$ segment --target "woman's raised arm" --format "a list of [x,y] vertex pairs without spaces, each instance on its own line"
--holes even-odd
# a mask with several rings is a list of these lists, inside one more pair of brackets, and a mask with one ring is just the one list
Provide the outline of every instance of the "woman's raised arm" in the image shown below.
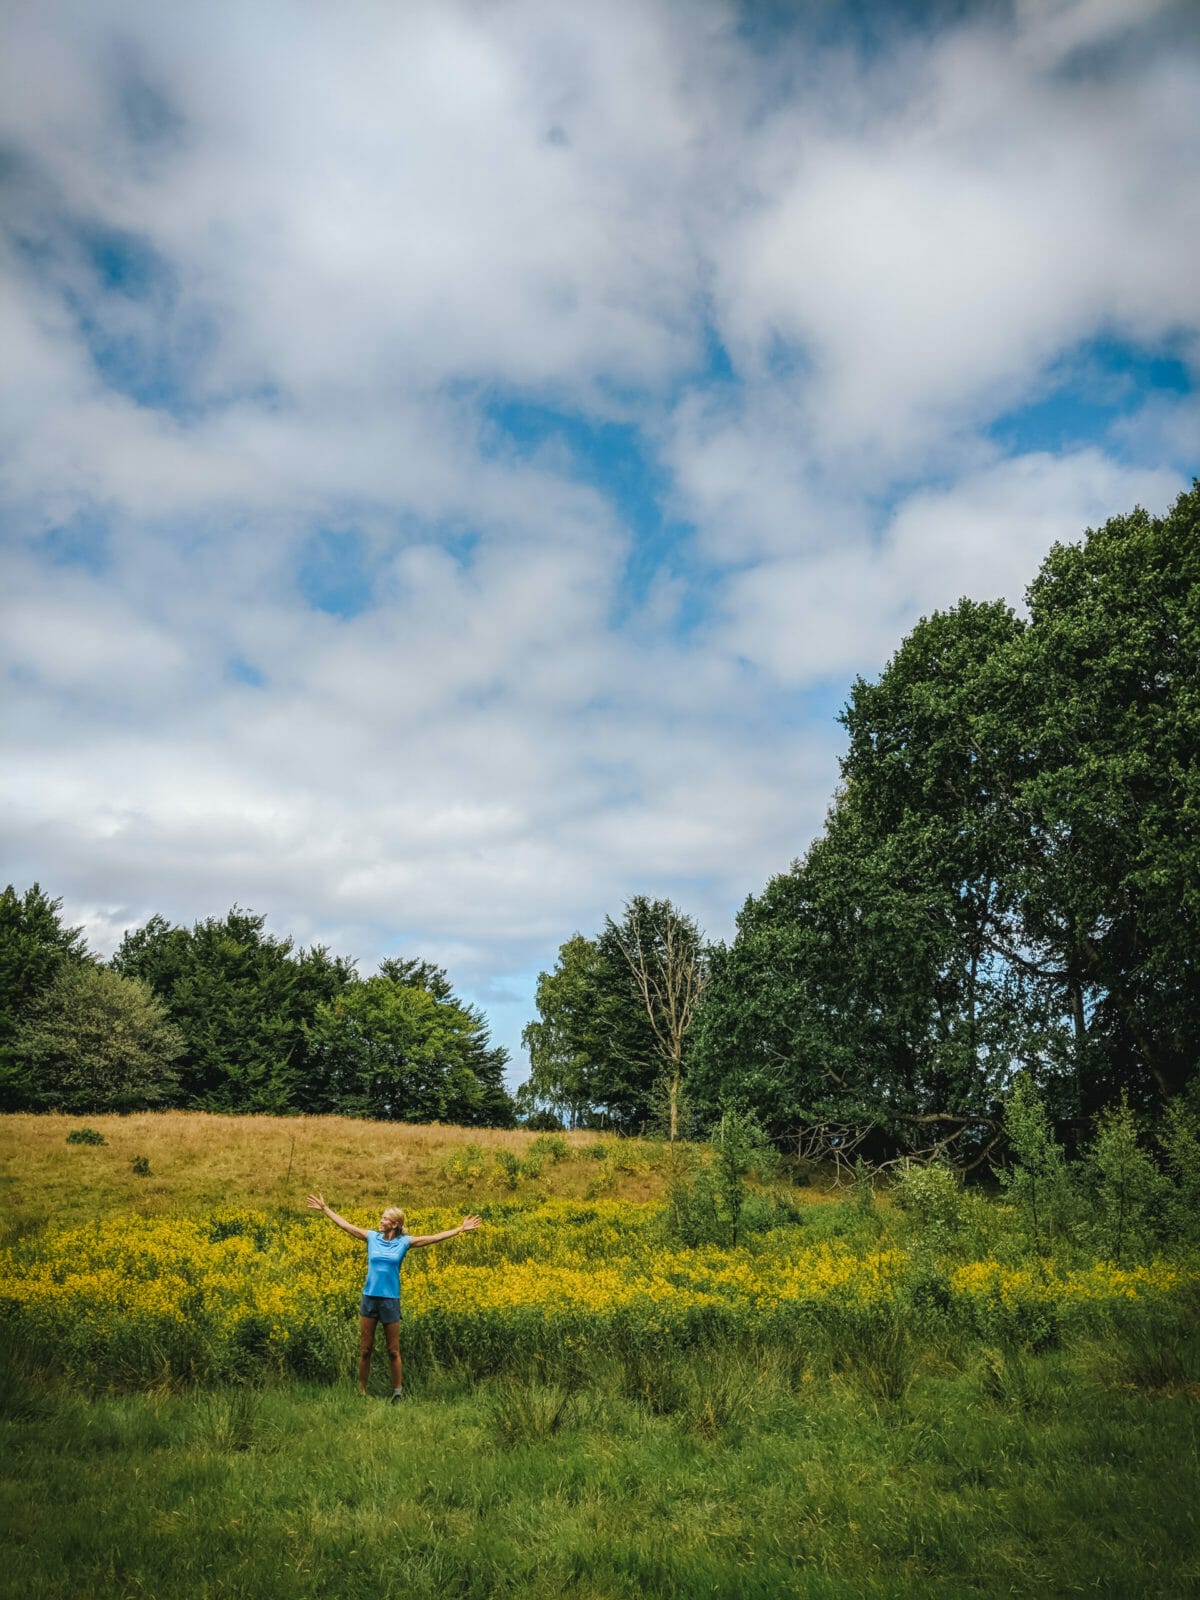
[[481,1218],[475,1215],[465,1217],[461,1224],[456,1228],[433,1235],[410,1237],[410,1248],[426,1246],[450,1239],[465,1231],[472,1231],[481,1226]]
[[308,1207],[321,1212],[347,1234],[363,1242],[367,1241],[367,1235],[366,1231],[347,1221],[332,1209],[319,1194],[311,1194],[307,1197]]

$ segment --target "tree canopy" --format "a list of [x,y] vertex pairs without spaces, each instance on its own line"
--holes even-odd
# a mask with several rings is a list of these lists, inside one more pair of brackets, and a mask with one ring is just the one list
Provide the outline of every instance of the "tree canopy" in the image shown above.
[[1030,1072],[1075,1140],[1096,1112],[1126,1094],[1134,1105],[1162,1106],[1196,1076],[1200,1013],[1200,485],[1159,519],[1138,510],[1049,553],[1028,592],[1028,617],[970,600],[920,621],[876,681],[857,680],[842,717],[850,740],[825,830],[802,859],[744,904],[732,944],[711,953],[709,992],[696,1028],[693,1092],[712,1105],[735,1090],[777,1131],[813,1118],[875,1123],[899,1149],[954,1142],[962,1155],[985,1153],[998,1122],[1000,1093],[1018,1071]]
[[507,1127],[515,1115],[503,1078],[508,1053],[492,1044],[483,1012],[457,998],[446,971],[418,957],[389,956],[374,977],[360,978],[354,962],[319,945],[297,950],[292,939],[267,933],[265,916],[235,906],[225,915],[178,927],[159,914],[126,933],[109,965],[89,958],[79,930],[62,927],[60,902],[49,900],[36,884],[21,897],[11,886],[0,899],[0,973],[9,975],[0,1013],[0,1092],[4,1109],[125,1110],[162,1104],[228,1111],[321,1112]]

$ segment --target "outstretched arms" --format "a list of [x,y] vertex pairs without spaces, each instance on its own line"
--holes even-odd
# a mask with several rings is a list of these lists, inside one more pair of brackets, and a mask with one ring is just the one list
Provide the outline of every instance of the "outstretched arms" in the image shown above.
[[481,1225],[481,1218],[475,1215],[465,1217],[461,1224],[456,1228],[433,1235],[421,1236],[415,1236],[410,1239],[410,1248],[426,1246],[450,1239],[465,1231],[473,1231]]
[[309,1194],[308,1199],[309,1208],[320,1211],[346,1233],[358,1240],[365,1242],[367,1238],[366,1231],[345,1220],[329,1206],[319,1194]]

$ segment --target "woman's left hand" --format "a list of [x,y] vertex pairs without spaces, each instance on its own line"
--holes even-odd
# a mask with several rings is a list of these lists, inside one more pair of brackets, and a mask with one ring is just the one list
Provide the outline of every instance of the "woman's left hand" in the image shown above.
[[459,1231],[473,1231],[481,1226],[482,1219],[477,1215],[473,1215],[465,1218],[461,1224]]

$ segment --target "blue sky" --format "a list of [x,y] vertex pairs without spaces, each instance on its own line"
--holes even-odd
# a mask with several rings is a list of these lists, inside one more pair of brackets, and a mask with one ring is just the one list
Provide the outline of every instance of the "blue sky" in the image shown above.
[[262,0],[184,8],[124,0],[11,8],[0,70],[0,555],[4,616],[3,878],[44,884],[103,952],[154,911],[186,922],[242,904],[268,913],[272,927],[356,956],[364,973],[391,952],[440,960],[515,1056],[539,969],[635,893],[669,894],[723,938],[744,898],[806,849],[837,783],[838,711],[856,674],[876,674],[916,618],[965,594],[1018,605],[1047,547],[1138,503],[1162,512],[1199,469],[1200,21],[1192,4],[1136,0],[743,6],[716,0],[614,0],[596,7],[356,0],[334,10]]

